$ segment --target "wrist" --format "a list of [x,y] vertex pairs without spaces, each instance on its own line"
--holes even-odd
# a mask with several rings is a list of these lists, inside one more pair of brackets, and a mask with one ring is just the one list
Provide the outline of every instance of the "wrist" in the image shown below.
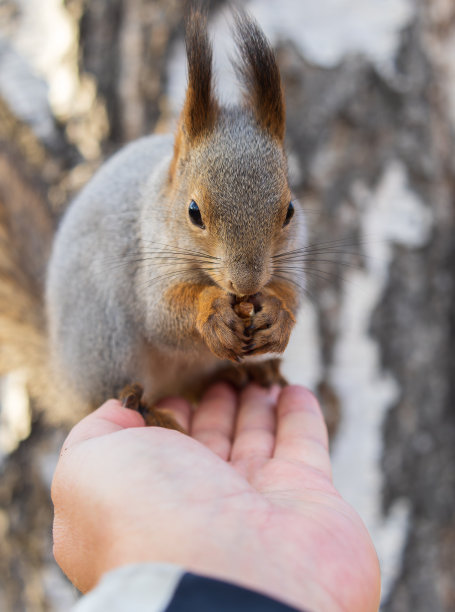
[[[324,591],[318,582],[318,576],[314,575],[314,564],[312,559],[306,559],[304,543],[296,528],[294,533],[283,533],[283,524],[270,517],[265,503],[246,514],[244,510],[238,513],[222,512],[214,516],[212,521],[207,522],[203,530],[197,527],[192,529],[191,521],[185,521],[185,525],[176,525],[173,536],[161,533],[158,542],[156,533],[137,533],[135,537],[121,537],[112,544],[99,569],[98,581],[105,572],[124,565],[150,562],[171,563],[193,573],[233,583],[264,594],[293,606],[311,611],[340,612],[340,608],[329,594]],[[293,515],[290,520],[298,523],[297,519]],[[160,541],[167,544],[161,548]],[[192,537],[188,539],[188,533],[192,533]]]

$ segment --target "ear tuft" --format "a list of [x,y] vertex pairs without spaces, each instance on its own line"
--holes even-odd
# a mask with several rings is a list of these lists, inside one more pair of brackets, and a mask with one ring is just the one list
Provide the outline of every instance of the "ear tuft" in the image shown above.
[[192,8],[186,22],[186,46],[188,69],[188,83],[185,101],[182,114],[181,124],[184,134],[190,141],[212,130],[215,124],[218,113],[218,105],[213,92],[212,73],[212,48],[207,31],[207,18],[200,8]]
[[238,59],[234,64],[235,69],[244,86],[246,102],[252,109],[259,124],[281,142],[284,140],[285,128],[285,104],[280,75],[274,52],[261,29],[254,19],[242,9],[237,9],[235,16],[235,35],[238,51]]

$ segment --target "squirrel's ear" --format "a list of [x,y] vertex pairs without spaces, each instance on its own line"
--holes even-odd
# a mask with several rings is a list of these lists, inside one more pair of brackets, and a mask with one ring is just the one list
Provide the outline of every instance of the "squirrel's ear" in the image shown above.
[[186,139],[192,141],[212,130],[215,124],[218,113],[218,105],[213,92],[212,73],[212,48],[207,31],[207,17],[199,8],[193,8],[186,21],[186,47],[188,70],[188,83],[184,105],[182,113],[180,126]]
[[258,24],[243,9],[237,9],[235,17],[236,28],[235,35],[238,51],[238,61],[233,65],[244,86],[246,102],[252,109],[259,124],[268,131],[281,142],[284,140],[285,128],[285,103],[280,75],[274,52]]

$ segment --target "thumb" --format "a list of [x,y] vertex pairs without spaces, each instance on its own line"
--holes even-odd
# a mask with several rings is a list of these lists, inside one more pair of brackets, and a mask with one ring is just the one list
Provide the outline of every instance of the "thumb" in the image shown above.
[[111,399],[106,402],[99,408],[80,421],[71,431],[64,442],[61,453],[64,453],[72,447],[80,443],[89,439],[104,436],[124,429],[145,426],[145,422],[142,416],[137,412],[128,408],[124,408],[118,400]]
[[[96,476],[91,480],[92,469],[102,462],[104,446],[102,442],[98,453],[96,443],[94,453],[88,452],[89,460],[85,461],[87,454],[86,441],[97,438],[105,438],[110,434],[129,428],[145,426],[144,421],[140,414],[124,407],[116,400],[109,400],[99,408],[83,419],[72,429],[64,443],[52,482],[51,495],[54,506],[54,520],[53,531],[55,559],[62,569],[77,587],[85,592],[93,583],[93,550],[107,548],[101,545],[103,530],[98,519],[94,519],[90,511],[92,504],[94,513],[97,499],[93,490],[101,485]],[[97,530],[91,529],[94,523]]]

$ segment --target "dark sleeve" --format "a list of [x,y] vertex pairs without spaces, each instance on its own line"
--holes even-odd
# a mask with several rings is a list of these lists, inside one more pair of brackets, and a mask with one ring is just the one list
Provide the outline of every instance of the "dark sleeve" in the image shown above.
[[114,569],[104,575],[99,584],[73,607],[72,612],[139,612],[298,612],[298,610],[258,592],[228,582],[186,572],[184,568],[176,565],[163,563],[143,563],[128,565]]
[[226,582],[189,573],[185,573],[181,578],[175,590],[172,598],[164,612],[297,612],[297,609],[254,591]]

